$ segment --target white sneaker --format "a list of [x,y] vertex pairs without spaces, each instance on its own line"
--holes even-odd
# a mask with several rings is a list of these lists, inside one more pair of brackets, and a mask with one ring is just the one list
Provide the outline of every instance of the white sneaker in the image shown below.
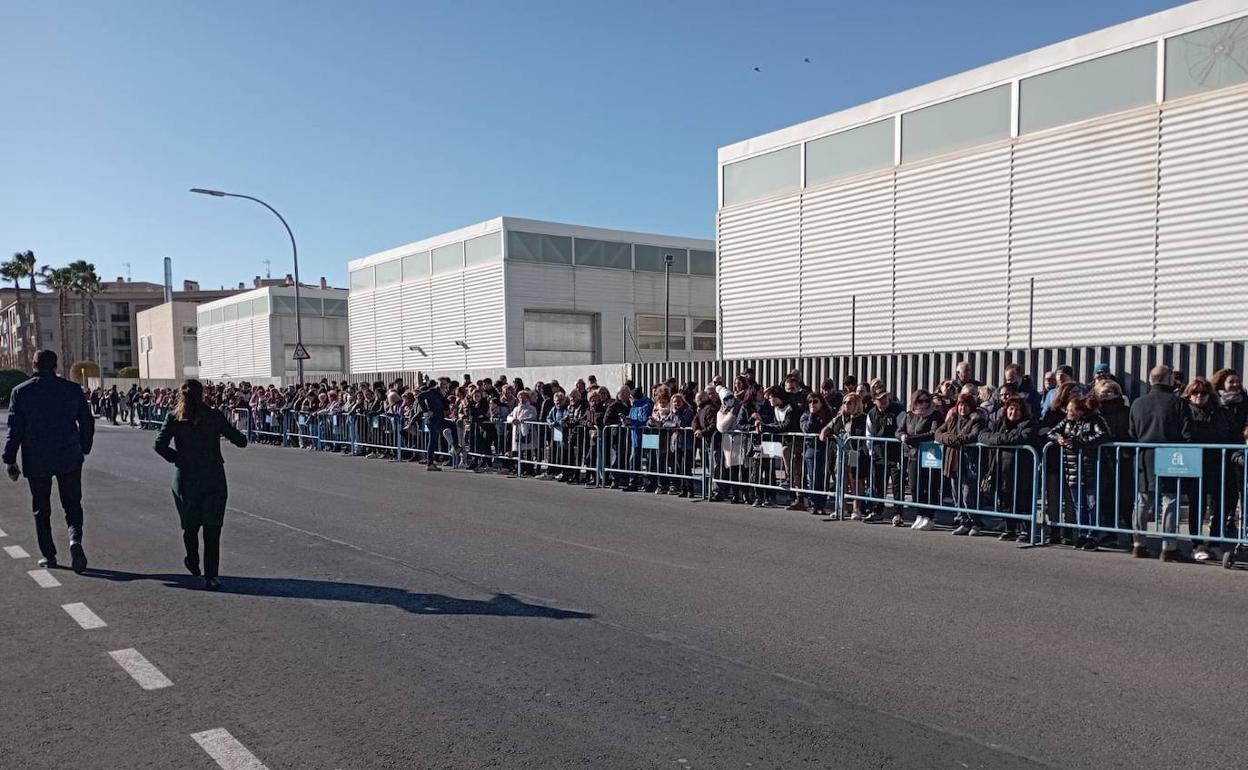
[[925,518],[921,515],[916,515],[915,519],[910,526],[911,529],[918,529]]
[[851,520],[855,521],[859,521],[863,519],[863,515],[858,511],[854,511],[851,515]]
[[901,515],[897,514],[892,517],[892,526],[897,527],[904,527],[904,521]]
[[924,516],[919,519],[914,527],[914,529],[921,531],[931,531],[934,527],[932,520],[928,517]]
[[1208,561],[1211,557],[1209,551],[1203,546],[1196,548],[1193,554],[1194,561]]
[[976,537],[980,535],[980,531],[978,527],[974,526],[971,526],[967,534],[970,537]]
[[953,530],[951,534],[958,536],[964,536],[968,535],[971,531],[971,527],[964,524],[961,524]]

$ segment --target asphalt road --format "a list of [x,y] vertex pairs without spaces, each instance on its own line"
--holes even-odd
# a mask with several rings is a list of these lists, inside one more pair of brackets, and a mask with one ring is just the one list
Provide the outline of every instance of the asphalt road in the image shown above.
[[[182,569],[180,534],[167,487],[172,470],[150,451],[151,432],[101,427],[85,473],[89,573],[55,570],[58,587],[41,588],[27,573],[38,557],[24,484],[0,484],[0,546],[22,546],[30,558],[0,557],[0,768],[258,768],[362,768],[1127,767],[1243,767],[1243,690],[1248,681],[1248,572],[1053,549],[1022,550],[989,538],[971,540],[789,513],[454,472],[430,474],[417,466],[268,447],[225,448],[232,498],[223,539],[223,592],[202,592]],[[135,649],[172,685],[146,690],[108,653]],[[85,630],[61,605],[81,602],[107,626]]]

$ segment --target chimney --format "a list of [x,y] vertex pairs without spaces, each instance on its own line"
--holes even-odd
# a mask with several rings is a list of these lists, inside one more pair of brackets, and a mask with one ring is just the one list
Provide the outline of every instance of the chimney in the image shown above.
[[285,279],[285,286],[294,286],[294,281],[293,276],[290,274],[286,274]]
[[124,283],[124,278],[120,276],[118,276],[116,280],[117,283]]
[[261,286],[261,279],[258,275],[253,278],[253,287],[258,288]]
[[197,281],[189,280],[184,280],[183,291],[190,292],[195,292],[200,291],[200,286]]
[[246,287],[244,282],[239,282],[238,285],[238,289],[243,291]]
[[327,289],[329,288],[325,277],[321,277],[319,281],[319,285],[321,289]]
[[171,258],[165,257],[163,262],[164,264],[164,302],[168,303],[173,300],[173,286]]

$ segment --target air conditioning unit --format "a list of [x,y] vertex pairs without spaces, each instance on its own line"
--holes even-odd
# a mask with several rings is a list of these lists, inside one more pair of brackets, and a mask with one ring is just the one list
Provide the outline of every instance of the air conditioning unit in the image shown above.
[[184,337],[193,337],[197,336],[197,326],[185,326],[182,333]]

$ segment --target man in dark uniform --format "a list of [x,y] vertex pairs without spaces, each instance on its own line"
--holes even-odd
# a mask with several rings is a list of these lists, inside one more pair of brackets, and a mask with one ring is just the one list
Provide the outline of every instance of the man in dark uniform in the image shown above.
[[[40,566],[57,567],[56,550],[51,528],[51,489],[55,478],[68,527],[73,570],[79,574],[86,569],[87,560],[82,544],[83,512],[81,502],[81,471],[85,456],[91,451],[94,433],[94,419],[80,386],[56,375],[57,354],[50,350],[44,350],[36,354],[36,375],[15,388],[11,396],[8,433],[2,457],[11,481],[25,473],[32,495],[38,543],[42,556]],[[21,450],[22,469],[17,466],[17,453]]]

